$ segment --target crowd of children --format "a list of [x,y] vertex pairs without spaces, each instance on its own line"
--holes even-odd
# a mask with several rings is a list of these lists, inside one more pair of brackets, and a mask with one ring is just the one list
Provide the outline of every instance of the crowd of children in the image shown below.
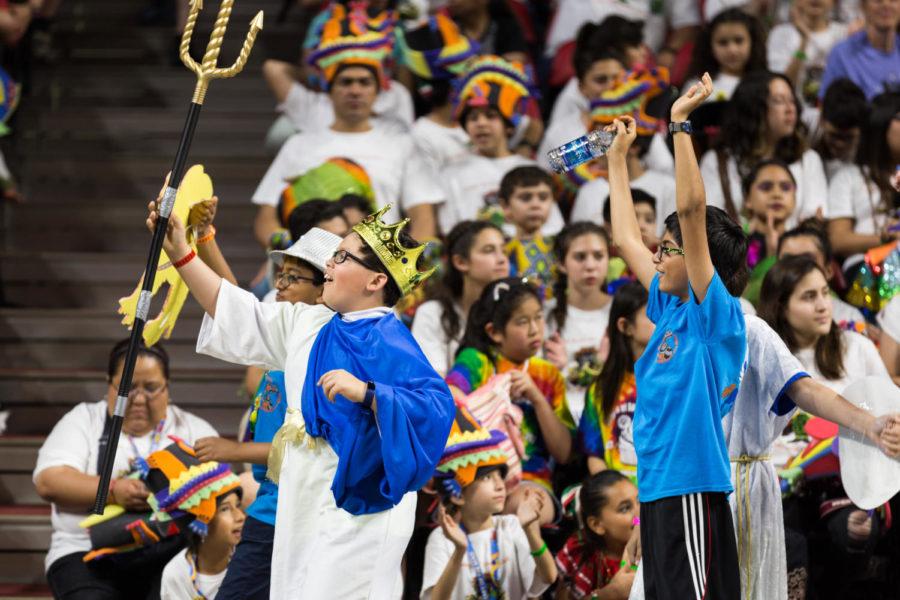
[[[768,36],[757,3],[707,2],[704,26],[696,2],[609,15],[562,0],[548,38],[557,57],[570,51],[572,79],[552,89],[536,78],[547,57],[527,63],[537,33],[511,40],[510,23],[534,24],[522,2],[455,0],[415,20],[379,3],[330,3],[309,27],[305,53],[321,91],[294,79],[289,63],[266,61],[265,75],[293,129],[254,194],[256,238],[270,252],[251,292],[240,289],[214,243],[213,211],[169,221],[164,248],[205,313],[196,351],[248,367],[249,422],[240,441],[207,436],[176,442],[178,461],[149,457],[167,475],[169,497],[197,472],[219,472],[198,525],[162,573],[163,598],[431,598],[756,599],[853,597],[849,583],[831,587],[817,560],[859,550],[857,579],[870,600],[892,597],[900,580],[877,561],[900,561],[897,529],[890,527],[900,485],[874,509],[854,506],[837,470],[786,468],[810,453],[827,453],[849,434],[868,442],[874,456],[900,456],[900,377],[895,294],[900,288],[898,89],[886,71],[877,86],[868,67],[844,60],[844,45],[864,43],[900,70],[900,4],[860,0],[864,39],[829,17],[833,2],[799,0]],[[616,134],[605,154],[563,173],[549,173],[546,151],[596,128]],[[843,395],[867,375],[877,377],[892,405],[887,414],[872,414]],[[153,524],[174,510],[149,472]],[[239,487],[224,463],[250,463],[253,477]],[[552,109],[539,103],[540,89],[558,96]],[[201,241],[196,257],[185,237],[190,227]],[[147,224],[151,230],[160,218],[153,202]],[[867,472],[864,461],[840,467]],[[176,508],[197,515],[180,496]]]

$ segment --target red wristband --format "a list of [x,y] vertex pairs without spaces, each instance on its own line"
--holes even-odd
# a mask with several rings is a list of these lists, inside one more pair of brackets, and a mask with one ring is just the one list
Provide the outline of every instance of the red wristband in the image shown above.
[[107,504],[115,504],[116,500],[114,494],[114,487],[118,479],[111,479],[110,481],[107,499]]
[[196,255],[195,251],[191,250],[187,255],[172,264],[176,269],[182,267],[191,261]]

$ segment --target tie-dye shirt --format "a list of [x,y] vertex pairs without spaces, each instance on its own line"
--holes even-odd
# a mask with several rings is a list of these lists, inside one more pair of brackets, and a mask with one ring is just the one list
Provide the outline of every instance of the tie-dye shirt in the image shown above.
[[[545,444],[533,406],[528,402],[515,399],[512,401],[523,410],[523,419],[521,426],[524,443],[524,454],[522,458],[523,478],[545,486],[548,490],[552,490],[551,479],[554,462]],[[459,352],[453,367],[445,379],[448,385],[454,386],[467,395],[479,388],[493,375],[515,370],[522,370],[524,364],[516,364],[500,355],[496,356],[496,369],[487,355],[472,348],[466,348]],[[574,434],[576,428],[566,400],[566,385],[563,376],[555,366],[543,359],[535,357],[527,360],[527,371],[542,394],[550,404],[560,421]]]
[[602,392],[600,386],[595,382],[588,388],[585,398],[585,408],[578,425],[579,447],[585,455],[604,459],[608,468],[616,470],[631,478],[636,484],[637,472],[637,459],[633,442],[633,416],[636,404],[636,390],[634,372],[626,372],[620,385],[611,415],[602,415]]

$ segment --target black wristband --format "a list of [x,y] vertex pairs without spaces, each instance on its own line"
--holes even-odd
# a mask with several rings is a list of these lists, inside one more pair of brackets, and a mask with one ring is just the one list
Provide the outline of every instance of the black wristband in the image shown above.
[[366,384],[366,390],[362,404],[365,409],[371,410],[373,402],[375,398],[375,383],[369,380]]

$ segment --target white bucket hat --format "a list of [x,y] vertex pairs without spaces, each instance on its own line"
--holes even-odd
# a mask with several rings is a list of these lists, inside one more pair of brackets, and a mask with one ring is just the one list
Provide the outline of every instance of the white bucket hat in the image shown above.
[[[849,498],[858,507],[865,510],[873,509],[885,503],[900,491],[900,459],[888,457],[871,441],[863,435],[841,426],[840,431],[839,453],[842,483]],[[900,412],[900,390],[891,380],[884,377],[870,376],[856,381],[845,389],[842,395],[852,403],[877,417],[893,413]]]
[[286,256],[298,258],[312,265],[324,273],[325,264],[337,250],[342,238],[334,234],[319,228],[312,228],[297,241],[284,251],[270,251],[269,256],[277,266],[281,266]]

